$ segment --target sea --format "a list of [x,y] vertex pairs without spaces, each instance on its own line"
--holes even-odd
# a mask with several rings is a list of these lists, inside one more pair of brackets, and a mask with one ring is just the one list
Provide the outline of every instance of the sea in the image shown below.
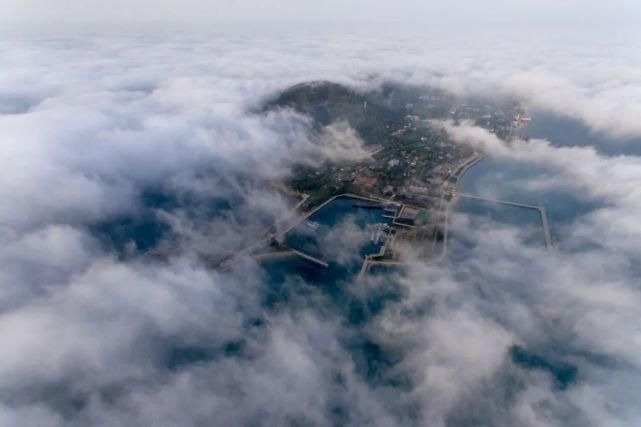
[[[545,207],[551,234],[554,245],[563,248],[570,225],[579,218],[605,205],[605,201],[593,197],[586,193],[562,186],[535,185],[539,182],[549,182],[556,172],[548,167],[501,157],[494,157],[489,155],[466,172],[459,183],[461,193],[492,199]],[[533,112],[531,122],[520,129],[520,136],[524,137],[548,140],[553,146],[562,147],[576,146],[581,147],[590,146],[603,155],[641,154],[641,140],[628,139],[616,140],[592,131],[580,121],[555,115],[545,112]],[[482,219],[493,221],[499,224],[514,225],[533,232],[525,234],[526,243],[544,245],[542,225],[539,216],[536,211],[462,198],[455,207],[455,213],[468,215],[473,222]],[[452,234],[453,239],[457,238],[456,229]]]

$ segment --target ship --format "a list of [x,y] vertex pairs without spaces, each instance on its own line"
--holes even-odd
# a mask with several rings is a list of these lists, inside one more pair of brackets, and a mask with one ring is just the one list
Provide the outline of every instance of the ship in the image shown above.
[[388,224],[382,223],[378,223],[380,224],[376,224],[375,229],[371,234],[370,239],[374,244],[379,245],[384,245],[388,237],[389,231],[390,233],[391,228]]

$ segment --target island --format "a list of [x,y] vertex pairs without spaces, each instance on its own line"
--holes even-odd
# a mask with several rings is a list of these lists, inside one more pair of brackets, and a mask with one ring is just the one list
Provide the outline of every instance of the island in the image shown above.
[[360,273],[362,277],[373,265],[402,265],[404,255],[408,250],[422,259],[437,260],[444,256],[447,246],[447,220],[450,202],[457,197],[459,179],[466,170],[481,159],[482,155],[466,145],[455,143],[436,121],[449,120],[456,122],[465,121],[484,128],[501,138],[509,139],[517,127],[528,119],[518,102],[510,99],[487,99],[480,97],[459,97],[435,88],[387,83],[373,90],[362,90],[331,82],[319,81],[303,83],[289,88],[267,100],[259,111],[264,114],[275,110],[290,109],[311,119],[311,139],[338,124],[352,128],[362,141],[367,155],[355,160],[326,161],[319,165],[296,164],[290,177],[276,184],[282,191],[302,197],[292,217],[281,221],[268,228],[256,243],[225,262],[223,266],[230,267],[240,256],[252,254],[258,259],[269,259],[280,256],[299,256],[320,267],[327,267],[328,263],[287,243],[287,234],[302,226],[313,229],[319,226],[313,219],[317,212],[338,199],[346,199],[353,209],[381,211],[372,225],[371,243],[379,248],[365,255]]

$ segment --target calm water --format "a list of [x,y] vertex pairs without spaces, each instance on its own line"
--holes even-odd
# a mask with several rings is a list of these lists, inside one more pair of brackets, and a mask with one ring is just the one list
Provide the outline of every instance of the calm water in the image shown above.
[[[379,251],[381,247],[370,240],[375,225],[380,223],[391,224],[391,219],[382,217],[386,211],[355,208],[353,204],[364,204],[363,200],[341,196],[322,208],[309,218],[308,222],[298,226],[288,233],[285,238],[286,245],[329,263],[329,268],[321,268],[304,261],[297,257],[266,263],[265,268],[273,280],[284,280],[290,271],[312,283],[332,285],[338,282],[346,282],[351,280],[359,273],[365,256]],[[309,222],[316,225],[310,227]]]
[[[592,199],[585,195],[567,188],[545,188],[531,184],[550,178],[554,173],[553,169],[512,160],[487,157],[467,172],[460,183],[462,192],[485,197],[534,205],[543,204],[546,208],[550,228],[555,244],[562,245],[567,226],[579,217],[586,214],[603,205],[602,201]],[[641,149],[641,141],[624,140],[614,141],[593,133],[578,121],[561,118],[548,114],[538,113],[533,116],[533,122],[520,130],[523,136],[548,139],[555,146],[583,146],[597,144],[599,151],[605,154],[633,154]],[[495,207],[488,213],[486,203],[466,200],[458,205],[455,211],[477,217],[482,216],[501,223],[530,227],[536,222],[531,216],[512,207]],[[536,240],[529,239],[534,245]]]
[[599,152],[603,154],[610,155],[626,154],[631,155],[641,155],[641,138],[614,138],[592,131],[580,122],[543,112],[534,112],[532,115],[533,120],[526,126],[521,129],[521,134],[528,137],[546,139],[550,141],[557,146],[592,146]]
[[309,222],[319,225],[316,229],[304,223],[300,225],[287,234],[285,244],[319,258],[333,259],[332,253],[342,249],[340,235],[335,239],[327,239],[328,234],[336,227],[348,227],[348,223],[353,223],[357,229],[362,231],[362,235],[354,237],[359,237],[358,252],[361,258],[368,254],[378,252],[380,247],[370,242],[371,227],[379,223],[391,224],[391,219],[384,218],[385,211],[382,210],[355,208],[353,204],[364,204],[363,200],[347,197],[339,197],[309,217]]
[[[535,205],[542,204],[546,207],[549,224],[555,246],[564,250],[564,239],[570,225],[581,217],[603,206],[605,202],[567,188],[532,185],[550,180],[554,182],[555,171],[544,166],[537,166],[517,161],[488,157],[468,171],[460,183],[462,192],[497,199]],[[532,123],[520,130],[523,136],[546,139],[556,146],[593,146],[601,155],[641,155],[641,140],[614,140],[593,133],[579,122],[546,114],[534,114]],[[573,386],[580,376],[579,367],[572,362],[568,348],[564,344],[552,340],[545,345],[515,346],[510,349],[510,359],[515,365],[525,369],[545,372],[552,378],[555,389],[564,390]],[[541,227],[536,212],[463,199],[456,207],[456,212],[466,214],[472,230],[486,221],[495,221],[494,227],[517,225],[523,233],[525,244],[542,245]],[[449,260],[454,266],[471,255],[469,249],[484,244],[475,240],[453,226]],[[457,270],[456,274],[460,277],[475,273]]]

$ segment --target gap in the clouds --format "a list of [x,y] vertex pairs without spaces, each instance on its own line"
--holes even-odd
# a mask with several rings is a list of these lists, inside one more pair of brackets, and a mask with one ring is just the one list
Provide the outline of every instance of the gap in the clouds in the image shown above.
[[[550,220],[550,226],[555,234],[562,234],[562,226],[569,224],[581,216],[605,206],[604,202],[590,197],[586,194],[556,184],[561,180],[555,179],[555,169],[522,161],[496,157],[489,155],[470,169],[461,180],[461,191],[465,193],[535,205],[540,203],[545,206]],[[519,133],[522,137],[546,139],[555,147],[592,147],[598,152],[608,155],[641,155],[641,140],[632,138],[617,138],[596,133],[592,131],[584,124],[578,120],[560,116],[550,112],[538,110],[531,113],[532,120],[520,129]]]
[[[315,312],[323,318],[338,319],[343,326],[341,343],[351,356],[356,368],[356,372],[361,378],[374,386],[398,388],[400,392],[411,388],[410,378],[394,372],[392,368],[402,360],[405,354],[403,349],[388,347],[366,331],[390,304],[398,303],[403,300],[405,291],[392,274],[379,275],[374,281],[362,282],[354,282],[356,271],[336,265],[332,268],[324,269],[312,265],[298,258],[271,261],[264,264],[264,270],[267,277],[263,300],[264,307],[271,313],[296,311],[303,308]],[[395,270],[393,274],[401,274]]]
[[[457,202],[454,218],[465,219],[458,224],[454,221],[450,251],[450,260],[460,282],[474,281],[473,276],[488,277],[484,282],[477,282],[477,288],[469,292],[479,292],[479,297],[491,305],[496,304],[508,294],[510,298],[523,298],[525,302],[538,290],[522,287],[522,280],[536,289],[536,270],[527,266],[527,258],[541,253],[528,251],[517,254],[505,249],[496,251],[497,264],[514,255],[513,265],[520,265],[517,277],[506,280],[506,275],[497,266],[497,271],[483,271],[487,266],[476,266],[473,258],[484,251],[482,239],[492,239],[492,233],[517,230],[521,237],[518,247],[542,247],[539,218],[534,211],[509,207],[503,207],[476,200],[462,199]],[[544,204],[555,244],[561,253],[578,249],[564,246],[564,239],[581,218],[608,205],[607,201],[595,198],[587,192],[580,192],[571,186],[561,185],[564,181],[553,167],[502,157],[489,155],[468,171],[460,182],[461,193],[531,205]],[[575,386],[581,379],[580,365],[572,362],[578,360],[587,361],[594,366],[611,367],[615,362],[607,356],[577,352],[566,342],[557,342],[552,331],[530,349],[530,343],[511,346],[508,356],[512,364],[527,371],[542,372],[549,376],[556,391],[561,392]],[[602,155],[640,155],[641,141],[630,139],[616,139],[596,134],[578,121],[557,116],[550,113],[539,112],[534,114],[532,122],[519,130],[523,137],[547,139],[554,147],[592,147]],[[592,250],[597,248],[587,243],[580,250]],[[509,232],[501,238],[508,240]]]
[[365,256],[379,252],[381,246],[373,242],[371,238],[376,226],[380,224],[391,225],[391,219],[384,216],[384,210],[354,208],[354,204],[358,204],[360,200],[348,197],[339,197],[315,213],[304,223],[296,227],[285,236],[285,243],[289,246],[314,256],[330,261],[330,268],[335,267],[343,269],[343,274],[348,273],[345,279],[350,279],[352,275],[359,271]]
[[169,225],[158,217],[151,209],[144,212],[133,216],[127,216],[108,220],[97,223],[90,226],[90,230],[103,244],[107,250],[115,252],[120,259],[141,252],[145,252],[155,247],[167,234],[170,229]]
[[35,98],[24,95],[4,94],[0,92],[0,116],[5,115],[13,115],[26,113],[38,105],[41,101],[35,99]]
[[225,342],[218,346],[207,346],[202,344],[196,345],[176,345],[169,348],[166,354],[166,358],[164,362],[165,366],[170,370],[175,371],[195,365],[206,364],[218,358],[224,357],[228,358],[241,356],[246,343],[242,340]]
[[[398,275],[403,273],[396,270],[381,274],[366,282],[355,281],[356,270],[335,265],[329,269],[322,269],[298,258],[268,261],[262,265],[266,277],[261,293],[262,304],[266,319],[284,313],[295,316],[299,313],[311,314],[332,323],[337,322],[341,325],[338,336],[339,343],[354,365],[354,373],[372,389],[392,390],[396,393],[410,392],[415,385],[409,374],[396,369],[408,354],[409,349],[389,344],[373,333],[372,328],[376,328],[376,323],[390,306],[401,303],[406,297],[406,290],[399,284]],[[329,410],[338,425],[343,425],[352,415],[350,408],[343,403],[348,397],[341,394],[348,389],[344,383],[343,374],[338,371],[333,383],[339,389],[332,399],[335,403],[329,402]],[[420,417],[420,407],[410,402],[396,405],[403,408],[403,413],[398,417],[412,419],[411,425]]]
[[[572,188],[559,185],[560,180],[555,177],[555,171],[551,168],[522,161],[496,157],[489,155],[470,169],[461,180],[461,192],[491,199],[496,199],[531,205],[544,205],[547,214],[550,231],[555,244],[563,244],[565,234],[574,221],[607,204],[603,201],[595,199],[585,192],[579,192]],[[527,227],[537,223],[521,209],[503,208],[498,210],[493,208],[495,212],[502,212],[498,216],[494,214],[494,219],[511,225]],[[459,212],[473,215],[488,209],[487,202],[463,200],[456,209]]]
[[[483,201],[466,198],[462,198],[457,201],[456,209],[458,213],[466,216],[469,223],[464,230],[458,230],[453,226],[449,237],[454,241],[469,248],[486,243],[477,240],[476,236],[468,236],[470,230],[478,230],[484,227],[499,231],[501,227],[514,227],[518,229],[519,240],[525,245],[539,247],[545,247],[545,239],[539,212],[528,208],[501,205],[493,202]],[[455,251],[449,251],[452,256],[461,256]],[[493,239],[492,232],[488,231],[488,238]]]
[[[275,218],[270,211],[247,210],[249,199],[242,191],[236,192],[230,191],[231,184],[227,183],[222,191],[214,189],[211,193],[186,188],[175,188],[170,185],[159,184],[142,189],[138,198],[134,212],[112,217],[90,224],[88,229],[102,243],[106,250],[112,252],[123,260],[134,256],[151,253],[164,257],[177,251],[182,231],[176,229],[172,221],[182,221],[195,229],[205,230],[212,222],[223,221],[235,224],[239,227],[250,226],[257,228],[264,228],[273,222]],[[256,183],[242,183],[239,179],[241,189],[244,184],[249,188],[256,188]],[[293,205],[294,201],[282,197],[283,202]],[[216,181],[212,181],[211,186],[221,185]]]
[[557,388],[561,390],[565,390],[576,382],[579,372],[577,366],[561,361],[555,361],[536,353],[530,351],[526,348],[519,346],[513,346],[510,350],[510,356],[512,361],[517,365],[525,369],[532,370],[541,370],[551,375]]
[[279,260],[266,262],[264,266],[266,277],[266,285],[262,295],[263,307],[272,311],[291,308],[291,304],[307,304],[323,313],[339,314],[345,323],[350,326],[361,327],[384,310],[387,304],[401,301],[405,293],[402,288],[395,280],[391,280],[391,275],[379,277],[375,286],[369,286],[365,283],[356,283],[352,282],[353,277],[346,277],[341,269],[323,274],[323,270],[299,259],[283,261]]
[[565,117],[546,111],[538,110],[531,113],[531,121],[521,129],[521,134],[528,137],[546,139],[550,141],[556,146],[571,147],[571,146],[592,147],[599,153],[612,156],[619,155],[641,155],[641,138],[635,137],[615,137],[593,131],[582,122],[576,119]]

